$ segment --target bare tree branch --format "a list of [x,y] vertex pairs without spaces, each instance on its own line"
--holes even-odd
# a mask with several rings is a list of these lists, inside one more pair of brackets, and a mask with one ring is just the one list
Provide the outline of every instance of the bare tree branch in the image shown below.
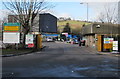
[[33,28],[33,23],[36,16],[43,11],[48,10],[46,9],[53,8],[48,5],[47,4],[44,0],[19,0],[21,1],[17,0],[13,0],[15,1],[11,0],[8,2],[3,2],[4,6],[11,12],[14,14],[13,17],[18,20],[21,24],[24,30],[24,32],[23,30],[24,34],[26,34],[31,31],[32,26]]
[[98,20],[102,22],[112,23],[116,23],[117,21],[116,16],[118,15],[116,13],[117,9],[117,5],[116,4],[112,6],[104,6],[104,10],[106,11],[101,12],[99,16],[98,15]]

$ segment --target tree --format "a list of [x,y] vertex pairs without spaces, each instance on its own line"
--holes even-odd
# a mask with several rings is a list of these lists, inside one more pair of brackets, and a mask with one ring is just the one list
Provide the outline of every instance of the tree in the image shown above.
[[70,16],[68,19],[67,17],[67,20],[71,20]]
[[[100,14],[98,19],[103,23],[107,23],[109,27],[110,24],[118,24],[118,6],[115,2],[115,4],[111,4],[109,3],[108,5],[104,6],[104,11],[100,13]],[[113,31],[115,30],[112,30],[110,34],[111,34],[111,37],[113,37]],[[112,26],[112,29],[114,29],[114,26]],[[110,27],[106,28],[109,29],[109,28]]]
[[24,35],[24,39],[23,43],[25,43],[25,35],[30,32],[31,32],[31,27],[32,29],[33,23],[35,18],[39,13],[44,12],[48,10],[53,7],[52,5],[48,5],[44,0],[11,0],[8,2],[3,2],[4,6],[11,12],[12,12],[14,16],[12,17],[15,17],[20,23],[23,28]]
[[11,14],[8,10],[2,10],[2,15],[1,13],[2,17],[0,19],[1,23],[0,21],[1,25],[2,25],[7,22],[8,22],[8,15],[12,15]]
[[98,20],[103,23],[104,21],[105,23],[105,15],[101,12],[99,16],[98,15]]
[[70,34],[71,33],[71,29],[68,22],[67,24],[66,22],[66,25],[63,30],[63,32],[66,32]]
[[112,24],[117,23],[118,19],[117,12],[117,5],[115,4],[114,6],[112,3],[110,7],[110,5],[106,6],[108,5],[104,6],[104,7],[103,11],[99,13],[101,14],[98,16],[98,20],[102,22],[103,24],[105,22],[110,23],[114,23]]

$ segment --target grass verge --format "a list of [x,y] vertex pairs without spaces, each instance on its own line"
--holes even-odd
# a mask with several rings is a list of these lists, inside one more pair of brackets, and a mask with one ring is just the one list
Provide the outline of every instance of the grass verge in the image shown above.
[[27,53],[32,52],[34,50],[32,49],[17,49],[19,50],[15,49],[2,49],[2,55],[12,55],[10,54],[17,55]]

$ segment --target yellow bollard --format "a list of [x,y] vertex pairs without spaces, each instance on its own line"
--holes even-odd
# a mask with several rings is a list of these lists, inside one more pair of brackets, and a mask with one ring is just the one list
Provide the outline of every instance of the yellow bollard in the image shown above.
[[42,36],[43,35],[39,34],[37,36],[37,49],[42,48]]

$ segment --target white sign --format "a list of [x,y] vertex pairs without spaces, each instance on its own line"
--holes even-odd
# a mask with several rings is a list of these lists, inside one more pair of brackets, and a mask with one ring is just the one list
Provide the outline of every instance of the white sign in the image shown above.
[[3,32],[3,43],[20,43],[20,33],[18,32]]
[[116,50],[117,52],[118,48],[118,41],[113,41],[113,50]]
[[34,39],[32,34],[28,34],[27,36],[26,34],[26,42],[24,43],[29,44],[33,44],[33,39]]

